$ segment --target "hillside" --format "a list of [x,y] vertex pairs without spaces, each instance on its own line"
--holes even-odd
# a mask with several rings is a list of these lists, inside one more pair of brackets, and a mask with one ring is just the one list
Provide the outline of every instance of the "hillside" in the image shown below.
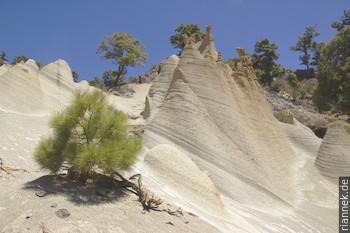
[[[52,232],[216,232],[320,232],[335,232],[338,228],[338,175],[350,176],[350,135],[338,124],[333,124],[322,140],[308,128],[291,116],[284,122],[277,120],[253,71],[249,57],[243,48],[236,48],[241,60],[234,72],[222,59],[215,47],[214,39],[209,26],[204,39],[196,44],[190,37],[185,40],[186,45],[180,56],[173,55],[163,62],[161,71],[151,84],[131,84],[136,93],[130,98],[111,95],[107,99],[114,107],[129,115],[131,125],[146,127],[143,136],[145,144],[137,163],[126,175],[139,172],[143,175],[145,185],[157,195],[174,207],[181,207],[184,211],[187,224],[180,218],[159,212],[143,212],[136,196],[104,187],[90,187],[74,182],[62,181],[40,169],[33,159],[33,151],[40,138],[51,133],[47,122],[51,114],[67,106],[75,90],[85,90],[94,89],[85,81],[74,83],[67,62],[59,60],[39,70],[33,60],[13,66],[7,65],[0,66],[0,158],[5,167],[23,169],[9,174],[0,170],[0,228],[1,232],[44,232],[44,226]],[[56,217],[53,203],[70,211],[71,215],[63,219]],[[41,187],[50,191],[42,198],[34,195]]]

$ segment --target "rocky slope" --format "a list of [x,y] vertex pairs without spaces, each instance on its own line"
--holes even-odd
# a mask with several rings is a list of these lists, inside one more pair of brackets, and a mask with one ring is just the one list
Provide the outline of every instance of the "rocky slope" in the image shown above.
[[[337,175],[349,175],[349,134],[338,125],[328,131],[324,139],[319,138],[309,129],[288,113],[276,119],[269,103],[252,70],[250,59],[242,48],[236,49],[242,61],[234,72],[224,63],[214,44],[214,38],[208,25],[204,40],[196,44],[193,38],[184,37],[186,45],[180,57],[173,55],[164,62],[160,72],[151,84],[131,84],[135,94],[131,97],[109,96],[108,100],[114,107],[129,115],[130,121],[136,127],[146,125],[144,136],[145,145],[134,168],[124,175],[142,172],[145,185],[164,200],[182,208],[189,223],[165,213],[141,213],[142,209],[135,198],[104,187],[89,187],[76,183],[57,180],[38,168],[33,159],[33,151],[40,138],[50,133],[47,121],[53,112],[62,109],[68,104],[73,92],[79,89],[91,89],[85,81],[77,84],[72,81],[70,68],[66,62],[59,60],[39,70],[33,60],[14,66],[0,66],[0,158],[4,166],[23,169],[10,174],[0,171],[0,232],[37,232],[46,228],[54,232],[216,232],[337,232],[338,208],[338,184]],[[55,204],[60,208],[67,208],[72,215],[64,219],[57,217]],[[41,187],[49,191],[49,195],[39,199],[35,194]]]
[[[33,59],[15,66],[5,65],[0,67],[0,164],[5,170],[0,169],[0,232],[144,232],[217,232],[217,229],[184,211],[183,219],[160,212],[143,212],[142,207],[137,201],[137,196],[106,185],[96,186],[85,186],[77,182],[68,182],[48,175],[47,171],[40,170],[33,158],[33,152],[40,138],[50,133],[48,122],[51,114],[68,105],[74,91],[91,89],[86,81],[74,83],[71,74],[71,70],[65,61],[59,60],[50,64],[39,70]],[[125,98],[114,96],[108,96],[109,102],[122,111],[129,115],[131,123],[138,125],[143,122],[139,117],[144,108],[144,100],[149,88],[148,84],[130,86],[136,91],[133,98]],[[39,197],[43,188],[47,191],[45,196]],[[67,210],[70,215],[65,218],[62,209]],[[175,206],[167,206],[172,209],[179,208]],[[9,170],[11,174],[4,172]],[[188,223],[184,223],[184,218]]]
[[[291,116],[287,124],[278,121],[273,115],[262,89],[258,83],[251,66],[250,60],[244,50],[239,48],[237,50],[242,61],[235,73],[226,65],[215,48],[214,39],[208,26],[205,39],[200,44],[195,44],[193,38],[185,38],[186,45],[180,57],[172,56],[165,63],[159,75],[150,89],[148,103],[149,115],[145,136],[148,147],[158,151],[164,143],[181,150],[181,156],[187,156],[193,160],[198,168],[206,173],[221,194],[219,197],[216,190],[194,182],[192,186],[197,188],[190,193],[194,197],[200,197],[200,193],[211,192],[210,198],[206,197],[191,202],[192,206],[210,222],[224,231],[228,232],[246,230],[277,232],[292,230],[297,231],[313,231],[328,232],[337,230],[337,179],[330,179],[318,170],[314,164],[322,140]],[[146,171],[150,170],[159,173],[166,167],[171,170],[174,165],[158,165],[147,164]],[[181,174],[187,172],[178,165],[178,180],[186,179]],[[181,189],[172,183],[164,189]],[[189,197],[180,194],[179,202]],[[330,153],[337,154],[339,150],[332,148]],[[212,207],[211,203],[223,202]],[[153,157],[151,152],[145,157]],[[347,154],[339,159],[343,161]]]

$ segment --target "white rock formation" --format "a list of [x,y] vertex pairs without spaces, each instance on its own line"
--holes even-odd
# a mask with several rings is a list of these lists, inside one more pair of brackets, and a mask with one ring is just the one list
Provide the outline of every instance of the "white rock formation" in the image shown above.
[[[278,122],[272,113],[251,66],[251,60],[242,48],[237,49],[241,60],[235,73],[222,61],[220,54],[216,51],[213,37],[208,26],[206,36],[202,42],[195,45],[190,38],[185,38],[186,45],[178,60],[174,55],[168,59],[151,89],[149,95],[151,103],[149,120],[145,133],[145,142],[152,149],[146,156],[145,161],[151,160],[153,148],[157,150],[157,161],[163,160],[170,162],[169,148],[158,147],[164,143],[179,149],[189,156],[201,170],[206,172],[220,192],[226,209],[231,215],[231,221],[214,215],[208,216],[202,213],[205,218],[221,230],[230,232],[243,230],[241,225],[233,220],[243,216],[250,224],[243,224],[245,229],[255,229],[256,231],[281,232],[291,229],[295,231],[315,231],[328,232],[337,229],[336,183],[327,180],[313,165],[321,142],[309,129],[292,119],[286,124]],[[164,173],[157,163],[147,163],[148,169],[156,169],[159,174]],[[186,199],[181,191],[179,199]],[[177,187],[178,190],[185,189],[185,183],[183,187]],[[180,156],[174,152],[172,157]],[[212,207],[207,206],[209,213]],[[196,196],[200,196],[202,192],[198,192]]]
[[[208,27],[204,41],[195,44],[192,38],[186,38],[186,45],[180,57],[174,55],[166,60],[159,75],[153,84],[131,85],[135,92],[132,98],[109,96],[108,101],[116,108],[129,115],[134,124],[147,123],[144,138],[146,147],[134,169],[143,173],[144,182],[153,192],[195,214],[224,232],[335,232],[338,228],[338,189],[336,175],[349,175],[349,136],[344,130],[331,127],[323,142],[309,129],[288,115],[279,117],[286,123],[279,122],[273,115],[251,66],[250,59],[243,49],[237,48],[241,61],[234,72],[224,63],[220,54],[216,51],[210,27]],[[29,173],[22,174],[23,181],[13,179],[11,183],[0,177],[0,185],[10,191],[0,192],[0,228],[6,224],[6,231],[28,229],[17,226],[24,221],[23,214],[16,203],[23,203],[34,208],[27,199],[32,194],[20,188],[25,183],[43,175],[33,160],[33,151],[40,138],[50,133],[48,121],[51,114],[64,108],[69,102],[74,91],[93,89],[86,81],[74,84],[68,64],[60,59],[39,70],[33,59],[15,66],[7,65],[0,66],[0,157],[5,165],[27,169]],[[88,216],[92,209],[75,207],[70,203],[70,207],[77,213]],[[97,216],[87,220],[86,226],[94,226],[101,231],[94,223],[101,223],[103,217]],[[78,217],[73,217],[68,229],[79,230]],[[45,214],[35,211],[35,213],[53,224],[49,217],[50,213],[46,210]],[[103,214],[104,208],[113,209],[113,203],[93,209]],[[8,209],[16,209],[10,217],[2,213]],[[217,232],[211,228],[203,232]],[[67,204],[60,195],[60,202]],[[6,195],[11,192],[19,196]],[[41,219],[33,218],[37,223]],[[140,116],[143,111],[145,119]],[[114,217],[121,216],[109,214]]]
[[350,135],[345,130],[343,125],[337,122],[330,125],[327,131],[323,141],[320,147],[315,163],[318,168],[322,174],[326,176],[331,177],[336,179],[341,176],[350,176]]

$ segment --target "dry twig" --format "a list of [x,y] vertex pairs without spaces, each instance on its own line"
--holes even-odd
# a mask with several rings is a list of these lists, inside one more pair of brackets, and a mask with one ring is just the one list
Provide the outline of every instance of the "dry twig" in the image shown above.
[[[160,207],[163,202],[160,198],[155,197],[155,194],[153,193],[142,184],[142,175],[140,174],[136,174],[130,177],[129,180],[124,178],[122,175],[116,172],[115,175],[120,179],[122,183],[125,188],[130,188],[135,191],[135,194],[139,197],[139,201],[143,204],[144,209],[149,210],[149,209],[157,211],[162,211],[166,212],[171,215],[182,218],[184,216],[183,212],[181,208],[177,208],[176,210],[172,210],[169,208],[169,204],[168,203],[168,207]],[[187,219],[182,220],[186,223],[188,223]]]
[[29,172],[26,169],[16,168],[7,167],[3,166],[3,163],[1,157],[0,160],[0,171],[3,171],[9,175],[12,175],[12,172],[14,171],[18,171]]

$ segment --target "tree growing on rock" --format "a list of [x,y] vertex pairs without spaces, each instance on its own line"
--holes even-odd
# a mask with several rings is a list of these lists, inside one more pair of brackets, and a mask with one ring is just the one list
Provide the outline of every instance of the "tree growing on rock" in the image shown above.
[[108,105],[104,94],[100,91],[95,91],[91,93],[81,92],[77,92],[71,105],[61,112],[54,115],[50,121],[50,125],[53,130],[53,135],[41,140],[35,152],[35,159],[42,167],[47,169],[54,173],[58,172],[65,161],[70,164],[69,174],[84,181],[91,176],[97,170],[106,174],[112,175],[116,171],[129,168],[135,162],[135,155],[141,146],[141,139],[138,137],[132,137],[128,136],[127,127],[128,129],[127,117],[122,113],[114,109]]
[[230,66],[232,70],[236,70],[237,68],[237,64],[242,61],[240,59],[239,57],[234,57],[230,59],[226,62],[229,66]]
[[323,49],[316,76],[318,80],[319,84],[315,91],[314,97],[314,101],[317,107],[321,111],[327,111],[332,110],[350,114],[350,26],[347,26],[339,31],[335,37],[330,40],[329,44],[325,45]]
[[124,79],[127,72],[127,67],[135,67],[141,65],[142,67],[147,60],[147,55],[144,51],[144,47],[139,40],[133,39],[131,34],[123,32],[117,32],[110,36],[106,36],[100,44],[97,49],[97,53],[102,53],[101,58],[103,59],[112,60],[112,62],[118,66],[118,69],[107,73],[109,74],[114,74],[109,76],[110,79],[114,78],[114,81],[108,83],[112,86],[106,86],[110,88],[115,87],[120,84],[122,79]]
[[[302,54],[299,58],[301,62],[301,65],[305,65],[307,70],[311,69],[310,68],[310,65],[316,65],[315,59],[316,61],[317,59],[314,55],[318,49],[318,45],[316,41],[315,43],[315,37],[319,36],[321,34],[320,33],[316,31],[316,26],[307,26],[305,30],[304,34],[298,38],[297,44],[294,46],[290,46],[290,50],[297,52],[301,52]],[[314,60],[313,62],[310,60]]]
[[23,61],[24,62],[26,62],[29,58],[27,56],[23,55],[17,55],[19,56],[15,56],[11,64],[14,65]]
[[103,79],[100,78],[96,76],[95,75],[94,79],[93,79],[87,82],[89,82],[89,85],[93,86],[102,90],[105,91],[105,85]]
[[73,81],[76,82],[78,81],[79,73],[73,70],[72,73]]
[[108,89],[119,86],[121,84],[125,82],[125,78],[124,75],[121,76],[117,78],[118,73],[117,72],[117,71],[109,69],[103,73],[102,78],[104,82],[104,84],[107,88]]
[[275,61],[279,58],[280,55],[275,51],[279,48],[278,47],[275,43],[270,42],[269,40],[265,38],[256,42],[255,46],[254,53],[252,56],[252,63],[255,70],[257,70],[260,77],[260,82],[263,84],[271,85],[273,79],[273,75],[274,69],[279,68]]
[[350,25],[350,11],[348,10],[344,10],[343,16],[341,16],[340,22],[336,21],[334,21],[331,25],[331,27],[337,29],[338,32],[344,29],[345,27]]
[[175,34],[170,36],[170,41],[174,48],[178,48],[182,51],[185,46],[185,44],[183,40],[183,34],[186,34],[189,38],[193,33],[195,36],[196,42],[201,41],[204,37],[205,34],[201,31],[200,27],[198,24],[188,23],[190,24],[185,24],[181,23],[180,25],[176,27],[175,31],[176,33]]
[[1,66],[7,62],[8,60],[7,59],[7,55],[6,51],[2,51],[0,54],[0,66]]
[[[13,65],[17,64],[21,62],[25,62],[24,63],[28,60],[30,59],[26,56],[24,55],[17,55],[19,56],[15,56],[11,64]],[[39,70],[40,69],[44,67],[44,64],[43,63],[39,61],[35,61],[37,66],[38,66]]]
[[37,66],[38,66],[39,69],[41,69],[45,66],[44,65],[43,63],[39,61],[35,61]]

